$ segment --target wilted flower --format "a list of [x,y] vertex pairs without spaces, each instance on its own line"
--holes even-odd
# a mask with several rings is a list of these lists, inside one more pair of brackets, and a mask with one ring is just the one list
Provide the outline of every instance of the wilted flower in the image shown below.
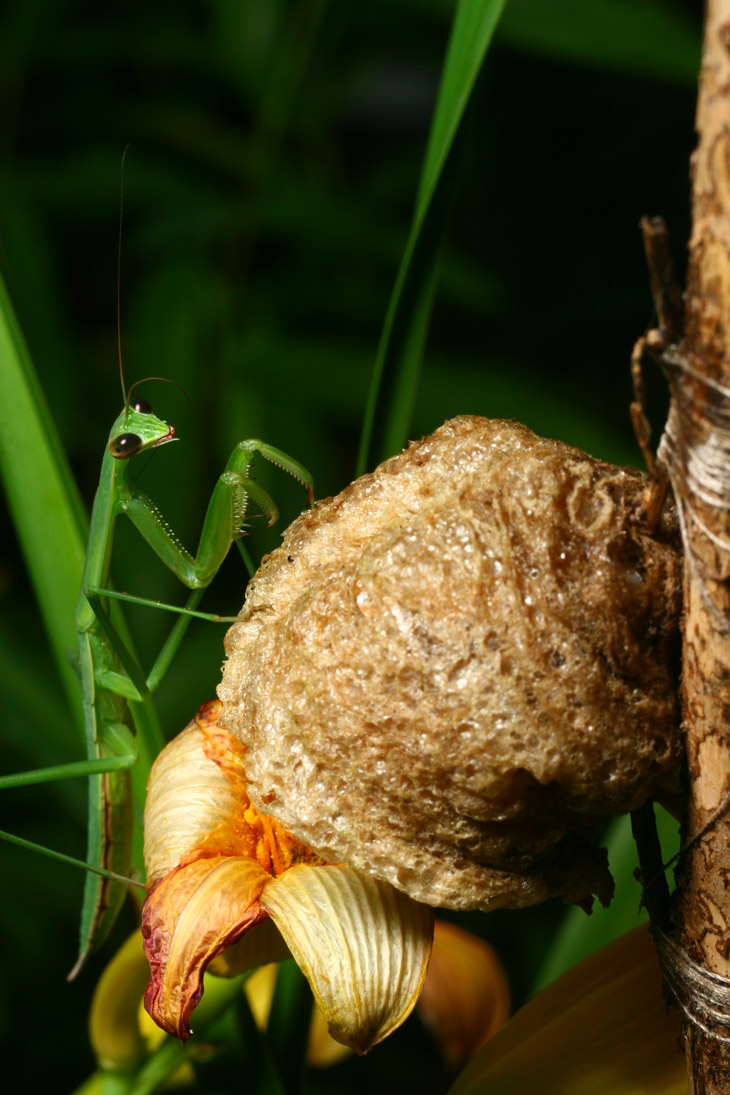
[[151,976],[144,1003],[157,1024],[184,1040],[190,1035],[189,1018],[203,992],[202,974],[208,963],[225,950],[215,972],[234,973],[292,954],[304,972],[334,1038],[363,1053],[397,1027],[414,1007],[425,975],[432,943],[433,921],[431,910],[385,883],[341,865],[329,865],[252,805],[247,793],[242,746],[217,724],[220,702],[203,705],[194,721],[160,755],[151,772],[145,816],[145,854],[149,888],[143,915],[143,932]]

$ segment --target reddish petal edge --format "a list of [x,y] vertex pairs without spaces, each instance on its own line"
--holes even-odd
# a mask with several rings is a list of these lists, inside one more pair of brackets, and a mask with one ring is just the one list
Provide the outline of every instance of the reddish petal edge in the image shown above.
[[148,894],[143,910],[142,931],[151,977],[145,993],[145,1009],[161,1028],[185,1042],[191,1033],[189,1020],[203,993],[203,974],[209,962],[224,949],[269,915],[259,904],[259,897],[270,876],[255,862],[243,858],[218,855],[199,859],[176,868],[163,878]]

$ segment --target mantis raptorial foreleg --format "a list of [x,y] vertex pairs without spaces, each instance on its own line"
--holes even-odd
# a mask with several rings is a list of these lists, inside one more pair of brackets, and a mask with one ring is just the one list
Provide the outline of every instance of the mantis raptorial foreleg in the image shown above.
[[187,552],[167,527],[154,503],[133,484],[127,485],[121,508],[162,561],[189,589],[198,589],[208,585],[219,568],[234,540],[245,534],[245,519],[250,500],[254,502],[267,518],[267,525],[273,524],[278,517],[278,511],[271,497],[250,478],[249,470],[256,452],[294,477],[306,488],[311,503],[313,492],[312,478],[303,466],[279,450],[259,440],[252,439],[240,442],[234,450],[213,491],[206,515],[197,551],[194,557]]

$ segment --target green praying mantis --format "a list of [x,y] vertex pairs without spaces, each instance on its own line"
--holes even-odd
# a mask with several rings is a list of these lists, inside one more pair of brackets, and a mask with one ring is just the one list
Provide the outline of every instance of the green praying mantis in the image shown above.
[[[251,464],[257,455],[275,464],[304,485],[311,505],[314,489],[310,474],[297,460],[259,440],[243,440],[236,446],[212,492],[195,556],[189,553],[170,530],[153,501],[141,490],[132,475],[136,457],[174,440],[174,428],[154,414],[148,401],[133,395],[136,383],[125,398],[124,408],[111,429],[93,506],[83,576],[76,606],[77,662],[82,691],[87,761],[1,779],[0,788],[81,775],[89,777],[87,872],[82,910],[78,959],[69,977],[75,976],[87,958],[107,937],[131,882],[134,811],[142,809],[150,764],[163,742],[151,696],[168,668],[192,618],[226,619],[197,611],[197,605],[233,544],[246,534],[245,520],[250,503],[255,504],[271,526],[279,515],[272,498],[251,477]],[[110,589],[110,569],[115,521],[125,515],[162,561],[191,592],[184,607],[164,606],[180,614],[149,673],[145,674],[134,656],[120,612],[119,600],[160,607],[158,603]],[[37,847],[3,834],[17,843]]]

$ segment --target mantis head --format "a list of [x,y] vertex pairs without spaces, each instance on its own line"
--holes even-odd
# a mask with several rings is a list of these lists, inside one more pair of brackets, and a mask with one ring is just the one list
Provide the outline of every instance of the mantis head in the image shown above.
[[115,422],[109,438],[109,453],[117,459],[124,459],[165,443],[174,439],[174,428],[154,414],[148,401],[138,396],[129,401],[124,411]]

